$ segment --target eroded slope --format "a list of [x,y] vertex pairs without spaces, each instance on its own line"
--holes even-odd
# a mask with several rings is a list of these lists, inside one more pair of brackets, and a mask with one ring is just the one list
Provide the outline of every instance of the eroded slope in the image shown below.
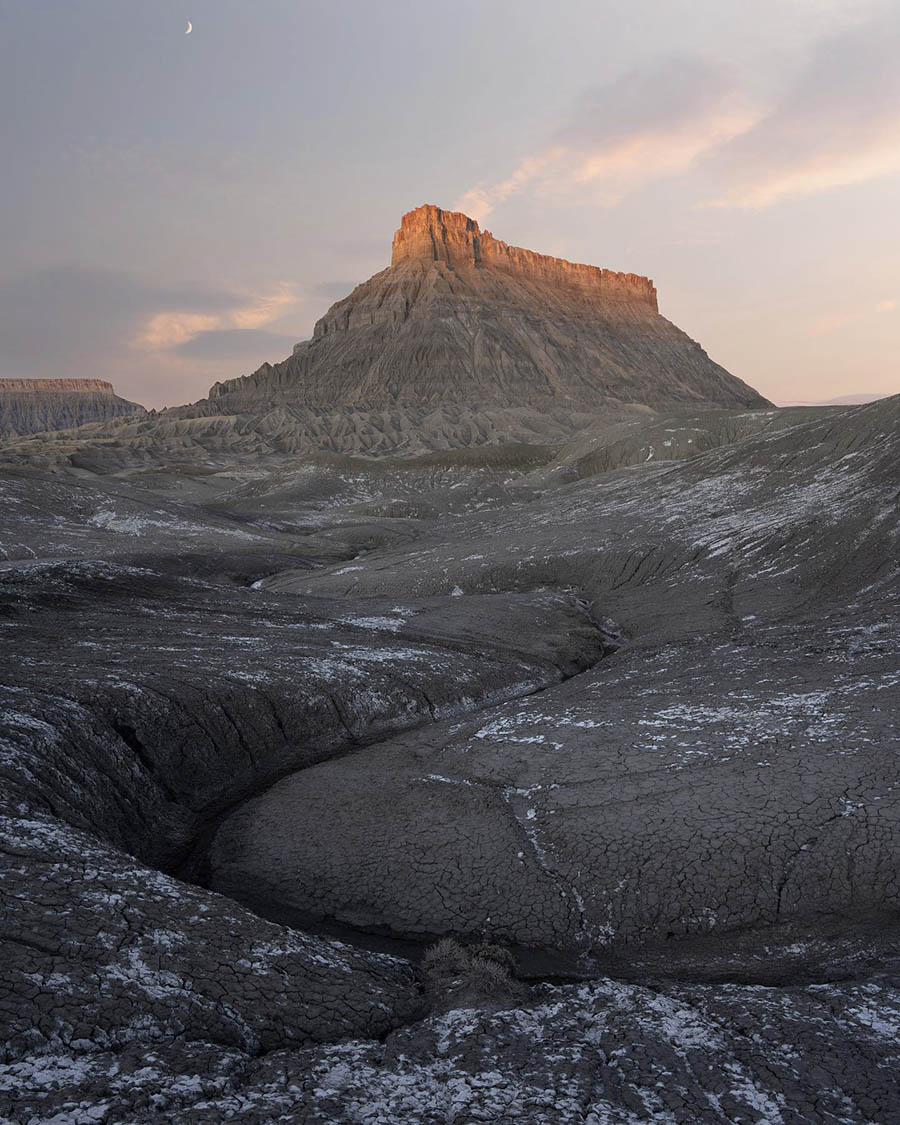
[[[405,739],[281,783],[224,823],[213,846],[214,886],[242,895],[392,927],[397,933],[483,933],[524,945],[590,951],[619,942],[895,909],[898,813],[892,773],[900,676],[887,638],[897,626],[897,399],[739,444],[675,468],[633,470],[564,488],[532,503],[437,525],[415,544],[321,574],[287,574],[264,580],[266,588],[359,596],[396,591],[481,593],[493,589],[575,588],[620,623],[632,642],[595,670],[523,704],[423,738]],[[416,808],[453,810],[432,829],[420,830]],[[277,825],[301,820],[309,827],[303,837],[285,836]],[[335,842],[327,827],[349,807],[346,829]],[[356,833],[365,808],[366,833]]]

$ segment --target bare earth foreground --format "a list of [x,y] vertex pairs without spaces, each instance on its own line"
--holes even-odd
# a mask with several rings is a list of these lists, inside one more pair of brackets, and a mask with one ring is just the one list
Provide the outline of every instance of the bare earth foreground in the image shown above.
[[[340,405],[316,402],[316,337],[288,360],[181,411],[108,422],[0,445],[0,896],[0,1119],[13,1122],[730,1123],[885,1122],[900,1120],[900,789],[897,730],[900,695],[900,396],[857,408],[775,411],[659,318],[643,279],[611,275],[645,302],[636,313],[603,296],[607,326],[595,336],[577,296],[546,314],[571,327],[572,371],[607,371],[609,398],[598,411],[557,401],[536,441],[522,438],[537,422],[502,397],[479,404],[464,383],[489,353],[496,389],[532,298],[515,288],[573,281],[439,212],[404,226],[392,268],[372,280],[415,354],[429,334],[406,303],[414,286],[493,343],[464,353],[430,336],[462,398],[388,408],[389,387],[356,404],[358,345],[332,341],[322,366],[345,364]],[[648,347],[663,369],[676,353],[693,357],[690,379],[651,402],[619,395]],[[371,309],[339,331],[387,333]],[[398,439],[379,459],[358,456],[367,440]],[[290,407],[291,385],[306,378],[308,402]],[[439,958],[422,951],[449,936]]]

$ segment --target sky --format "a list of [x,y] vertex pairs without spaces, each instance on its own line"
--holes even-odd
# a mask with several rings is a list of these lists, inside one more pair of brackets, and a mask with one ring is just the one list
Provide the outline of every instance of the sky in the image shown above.
[[153,408],[195,401],[214,383],[286,357],[331,303],[390,262],[391,238],[403,213],[425,202],[463,210],[505,241],[551,255],[653,277],[662,313],[702,343],[713,358],[776,402],[821,401],[852,394],[900,393],[900,4],[892,0],[307,0],[0,0],[0,153],[0,377],[89,377],[110,379],[119,393]]

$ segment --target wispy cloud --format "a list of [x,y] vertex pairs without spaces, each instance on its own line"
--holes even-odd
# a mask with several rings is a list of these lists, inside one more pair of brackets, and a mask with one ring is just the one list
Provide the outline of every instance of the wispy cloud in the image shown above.
[[654,180],[684,172],[704,152],[749,129],[761,115],[737,89],[729,73],[699,58],[675,56],[658,60],[608,83],[585,91],[538,153],[522,160],[511,175],[495,183],[477,185],[458,198],[456,206],[480,220],[509,197],[527,188],[545,194],[588,190],[596,202],[612,206],[630,192]]
[[283,281],[268,293],[250,298],[247,303],[236,307],[231,314],[231,324],[238,329],[255,329],[264,327],[275,322],[288,310],[296,306],[301,299],[301,295],[297,287]]
[[857,184],[900,170],[900,11],[889,12],[822,40],[797,78],[754,127],[722,148],[716,169],[725,187],[715,202],[721,206],[764,207],[788,197],[804,196],[828,189]]
[[137,348],[148,351],[162,351],[182,347],[202,334],[228,332],[232,341],[236,341],[236,332],[257,330],[275,322],[289,309],[297,305],[301,298],[295,286],[282,282],[269,293],[250,297],[234,306],[215,313],[183,309],[165,309],[149,316],[135,335],[133,342]]
[[216,329],[220,324],[223,318],[217,315],[178,311],[164,311],[151,315],[139,331],[134,341],[136,346],[145,350],[156,351],[174,347],[184,343],[201,332]]
[[694,169],[702,172],[697,203],[736,208],[764,208],[785,199],[859,183],[900,171],[900,10],[882,11],[865,19],[861,7],[843,27],[818,41],[785,89],[765,106],[753,102],[730,73],[703,60],[682,56],[659,59],[610,83],[586,91],[539,150],[520,161],[511,174],[497,181],[476,184],[457,199],[456,206],[480,220],[517,193],[568,195],[610,206],[644,185]]
[[523,160],[509,177],[491,185],[480,184],[461,195],[454,204],[454,209],[459,210],[481,222],[485,220],[497,206],[513,195],[525,188],[537,178],[541,172],[562,156],[561,152],[551,149],[544,155]]

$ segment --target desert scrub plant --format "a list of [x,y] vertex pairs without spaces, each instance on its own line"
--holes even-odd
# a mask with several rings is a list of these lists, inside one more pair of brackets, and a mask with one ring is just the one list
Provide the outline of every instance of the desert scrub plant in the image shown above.
[[423,987],[433,1006],[440,1011],[463,1006],[489,1006],[509,1001],[521,992],[521,986],[514,980],[515,960],[507,948],[493,943],[484,943],[467,947],[452,939],[444,938],[426,950],[421,965]]
[[464,947],[454,940],[449,938],[444,938],[426,950],[422,962],[423,971],[427,974],[444,978],[464,975],[468,966],[470,958]]
[[515,958],[508,948],[498,944],[485,942],[471,947],[468,952],[473,957],[489,962],[493,962],[506,969],[508,975],[515,976],[517,967]]

